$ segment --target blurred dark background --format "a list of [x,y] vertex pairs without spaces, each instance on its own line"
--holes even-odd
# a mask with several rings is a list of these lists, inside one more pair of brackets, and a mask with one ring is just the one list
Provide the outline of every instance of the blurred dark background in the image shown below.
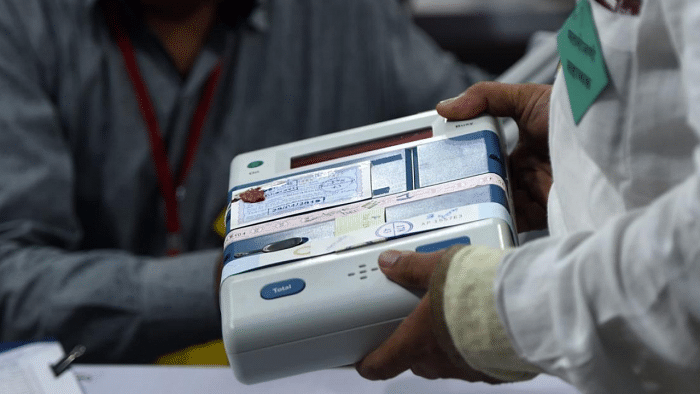
[[402,0],[403,5],[411,12],[416,23],[428,33],[441,47],[452,52],[466,63],[474,63],[494,74],[499,74],[508,68],[525,53],[530,36],[537,31],[557,31],[564,21],[575,4],[574,0]]

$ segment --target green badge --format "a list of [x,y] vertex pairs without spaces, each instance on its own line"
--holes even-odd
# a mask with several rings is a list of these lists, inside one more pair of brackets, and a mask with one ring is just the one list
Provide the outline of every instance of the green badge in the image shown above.
[[578,124],[583,116],[608,84],[609,79],[592,13],[591,5],[588,0],[579,0],[573,12],[566,21],[558,35],[557,39],[558,49],[567,87],[574,120]]

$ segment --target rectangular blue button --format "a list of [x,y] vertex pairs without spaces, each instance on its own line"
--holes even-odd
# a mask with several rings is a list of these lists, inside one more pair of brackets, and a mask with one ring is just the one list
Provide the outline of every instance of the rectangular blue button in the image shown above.
[[260,294],[262,298],[269,300],[296,294],[305,289],[305,283],[302,279],[294,278],[295,279],[290,279],[273,283],[266,285],[261,289]]
[[459,237],[441,241],[435,243],[423,245],[416,248],[416,252],[423,253],[430,253],[451,247],[451,246],[460,244],[463,245],[471,245],[470,238],[466,236],[461,236],[463,237]]

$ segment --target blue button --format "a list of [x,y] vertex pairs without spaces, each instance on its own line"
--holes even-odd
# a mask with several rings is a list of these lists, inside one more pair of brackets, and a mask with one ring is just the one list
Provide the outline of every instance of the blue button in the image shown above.
[[445,249],[457,244],[468,245],[472,244],[468,236],[461,237],[445,240],[438,242],[430,244],[423,245],[416,248],[416,252],[423,253],[431,253],[440,250]]
[[262,288],[260,293],[262,298],[269,300],[282,297],[296,294],[302,291],[305,287],[305,282],[301,279],[295,278],[273,283],[267,285]]

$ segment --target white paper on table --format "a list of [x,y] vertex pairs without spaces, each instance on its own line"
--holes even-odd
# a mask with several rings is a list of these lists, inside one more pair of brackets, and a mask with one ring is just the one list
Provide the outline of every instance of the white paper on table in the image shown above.
[[25,394],[52,394],[56,393],[67,394],[82,394],[83,392],[74,373],[69,369],[63,372],[60,376],[56,377],[50,367],[63,358],[65,354],[60,344],[56,342],[38,342],[25,345],[0,353],[0,393]]

